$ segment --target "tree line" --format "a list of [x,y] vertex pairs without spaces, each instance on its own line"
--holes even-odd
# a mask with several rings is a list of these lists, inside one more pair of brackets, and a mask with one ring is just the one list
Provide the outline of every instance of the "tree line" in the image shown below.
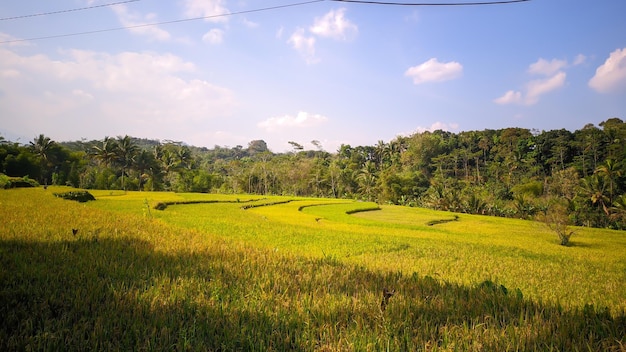
[[79,188],[155,191],[243,193],[346,198],[477,214],[530,219],[547,215],[555,208],[573,225],[626,229],[626,125],[620,118],[611,118],[597,125],[589,124],[573,132],[563,129],[546,131],[512,128],[454,133],[441,130],[416,133],[408,136],[399,136],[387,143],[380,141],[374,146],[358,146],[342,145],[334,154],[324,151],[320,141],[311,141],[312,148],[308,150],[299,141],[290,141],[293,151],[273,154],[263,140],[252,141],[246,146],[201,148],[174,141],[160,141],[121,136],[90,141],[56,142],[42,134],[27,144],[11,143],[0,136],[0,171],[3,175],[18,177],[28,176],[43,184],[68,185]]

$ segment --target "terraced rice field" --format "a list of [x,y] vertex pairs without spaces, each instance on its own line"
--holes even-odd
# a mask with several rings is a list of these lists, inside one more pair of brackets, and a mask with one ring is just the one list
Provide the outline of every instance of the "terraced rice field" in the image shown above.
[[[465,350],[624,350],[626,343],[626,237],[623,232],[578,228],[570,247],[559,246],[557,237],[541,223],[458,214],[345,200],[246,195],[185,194],[142,192],[92,191],[98,200],[82,204],[54,197],[51,193],[69,190],[64,188],[0,190],[0,263],[0,316],[0,349],[5,350],[297,350],[438,350],[442,351]],[[396,290],[386,306],[381,309],[383,287]]]

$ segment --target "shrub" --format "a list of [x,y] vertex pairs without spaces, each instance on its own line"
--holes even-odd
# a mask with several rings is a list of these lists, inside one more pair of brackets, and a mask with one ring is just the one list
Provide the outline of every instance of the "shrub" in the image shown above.
[[85,202],[93,200],[96,200],[94,196],[90,193],[87,191],[69,191],[71,192],[58,193],[54,193],[55,196],[61,198],[68,200],[72,200],[80,202]]
[[512,192],[513,192],[515,196],[524,195],[535,197],[540,197],[544,192],[543,182],[539,181],[529,181],[529,182],[517,184],[512,188]]
[[36,181],[31,179],[27,176],[21,177],[10,177],[0,173],[0,188],[8,189],[11,188],[19,188],[34,187],[38,187],[39,183]]
[[541,216],[541,220],[546,224],[546,226],[556,233],[559,238],[561,245],[566,246],[568,245],[571,237],[574,233],[569,226],[571,222],[568,216],[567,206],[559,202],[555,202],[550,205],[544,215]]
[[3,189],[7,188],[6,186],[9,182],[9,177],[3,174],[0,174],[0,188]]

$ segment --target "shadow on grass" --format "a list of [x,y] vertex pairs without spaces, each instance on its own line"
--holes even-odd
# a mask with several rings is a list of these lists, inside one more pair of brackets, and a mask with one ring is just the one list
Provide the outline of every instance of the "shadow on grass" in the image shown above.
[[[588,307],[572,310],[525,300],[519,292],[506,292],[501,286],[491,283],[468,287],[444,283],[428,277],[375,272],[359,267],[345,265],[336,260],[281,257],[272,252],[249,249],[232,249],[224,244],[217,244],[201,253],[165,253],[154,251],[150,242],[134,239],[83,238],[74,241],[48,242],[0,241],[0,350],[289,350],[293,351],[381,349],[406,350],[426,349],[495,350],[619,350],[626,333],[626,319],[623,313],[612,317],[609,312]],[[396,288],[396,293],[384,313],[380,309],[382,287]]]

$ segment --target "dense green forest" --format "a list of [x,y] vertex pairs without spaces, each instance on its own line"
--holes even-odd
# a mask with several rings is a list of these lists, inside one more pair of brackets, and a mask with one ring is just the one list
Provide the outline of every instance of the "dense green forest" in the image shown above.
[[611,118],[596,126],[591,123],[573,132],[564,129],[547,131],[512,128],[454,133],[439,130],[398,137],[387,143],[380,141],[375,146],[357,146],[343,145],[334,153],[326,152],[318,141],[311,141],[312,150],[308,150],[298,141],[290,141],[293,151],[286,153],[272,153],[263,140],[251,141],[247,146],[200,148],[186,145],[182,142],[149,140],[122,136],[95,141],[56,142],[42,134],[24,145],[0,139],[0,186],[10,184],[9,177],[29,177],[43,184],[67,185],[89,189],[116,189],[150,191],[245,193],[350,198],[468,213],[531,219],[556,213],[573,225],[626,229],[626,125],[620,118]]

